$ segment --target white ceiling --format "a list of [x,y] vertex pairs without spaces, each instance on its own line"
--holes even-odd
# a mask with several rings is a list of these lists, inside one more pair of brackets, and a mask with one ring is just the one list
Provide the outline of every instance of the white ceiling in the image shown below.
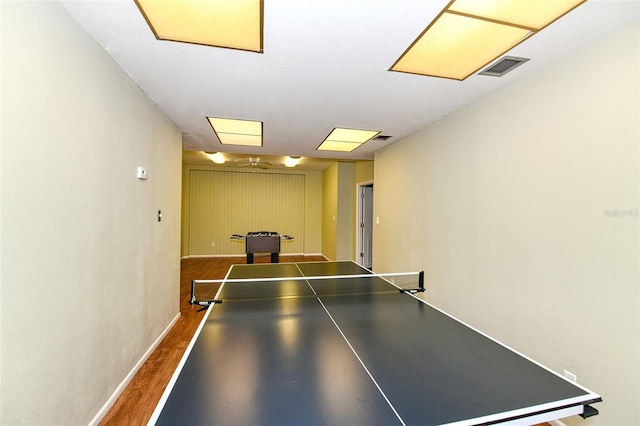
[[[375,151],[468,105],[494,91],[638,19],[640,8],[639,0],[591,0],[507,53],[532,59],[502,78],[474,75],[463,82],[387,71],[393,63],[446,5],[449,0],[264,0],[264,54],[156,40],[133,1],[62,1],[63,6],[108,53],[131,78],[183,132],[184,149],[188,151],[218,151],[231,154],[274,159],[286,155],[347,160],[372,159]],[[264,142],[262,148],[221,145],[207,121],[206,115],[264,121]],[[393,137],[385,142],[371,141],[349,154],[315,150],[334,127],[378,130]],[[185,158],[203,159],[198,153],[186,153]]]

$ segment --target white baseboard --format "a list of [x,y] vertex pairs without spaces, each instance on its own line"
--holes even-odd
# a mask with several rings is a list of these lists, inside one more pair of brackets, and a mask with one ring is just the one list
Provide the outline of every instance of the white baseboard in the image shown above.
[[[181,259],[198,258],[225,258],[234,257],[245,258],[246,254],[230,254],[200,255],[186,255],[181,257]],[[321,256],[328,260],[330,260],[321,253],[282,253],[281,251],[280,255],[281,257],[292,256]],[[265,256],[269,256],[267,253]]]
[[89,424],[91,426],[97,426],[104,417],[113,406],[119,397],[138,371],[157,347],[167,334],[180,317],[180,313],[178,313],[160,335],[153,343],[150,347],[118,386],[104,405],[93,418]]
[[208,255],[199,255],[196,254],[192,255],[188,255],[182,258],[226,258],[231,257],[246,258],[246,254],[228,254]]
[[302,255],[307,256],[320,256],[328,260],[328,259],[324,254],[320,253],[305,253]]

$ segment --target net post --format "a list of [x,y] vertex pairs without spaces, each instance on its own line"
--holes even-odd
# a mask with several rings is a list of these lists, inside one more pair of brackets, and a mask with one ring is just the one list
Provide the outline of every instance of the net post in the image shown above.
[[424,271],[420,271],[419,273],[418,282],[419,286],[418,286],[420,291],[423,292],[424,290]]
[[193,305],[195,301],[195,280],[191,280],[191,295],[190,304],[192,304]]

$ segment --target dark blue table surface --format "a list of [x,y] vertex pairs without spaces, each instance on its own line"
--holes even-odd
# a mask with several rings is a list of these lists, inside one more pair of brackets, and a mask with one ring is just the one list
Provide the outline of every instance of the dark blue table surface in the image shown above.
[[234,265],[227,278],[256,278],[255,282],[225,283],[219,297],[223,301],[211,307],[182,369],[176,373],[175,382],[157,408],[157,424],[232,425],[380,425],[400,424],[431,425],[452,423],[473,424],[522,416],[571,405],[579,406],[598,400],[599,396],[570,382],[445,314],[421,300],[396,291],[392,292],[315,296],[313,286],[341,286],[338,280],[311,281],[289,280],[259,282],[261,278],[364,274],[369,272],[352,262],[315,262],[310,263]]

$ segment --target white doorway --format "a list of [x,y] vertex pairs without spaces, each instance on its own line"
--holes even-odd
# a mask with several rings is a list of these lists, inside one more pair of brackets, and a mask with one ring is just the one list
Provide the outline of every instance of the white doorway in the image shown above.
[[357,250],[356,254],[357,262],[362,266],[369,269],[372,269],[372,250],[373,228],[373,182],[358,183],[357,220]]

